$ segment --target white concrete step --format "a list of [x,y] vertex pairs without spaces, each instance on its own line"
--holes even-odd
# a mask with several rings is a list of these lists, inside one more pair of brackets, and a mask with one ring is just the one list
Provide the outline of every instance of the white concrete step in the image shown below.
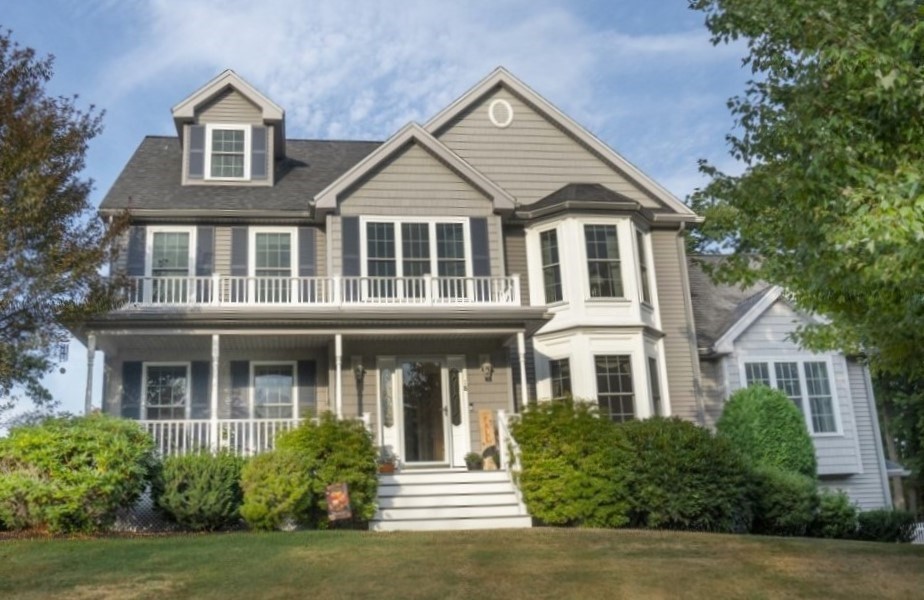
[[494,493],[462,494],[436,495],[409,495],[381,496],[377,499],[379,508],[418,508],[422,507],[483,506],[499,505],[511,502],[511,497],[515,498],[509,488],[506,492]]
[[509,477],[506,471],[460,471],[448,469],[444,470],[405,470],[392,475],[379,475],[380,485],[411,485],[445,483],[475,483],[509,481]]
[[529,528],[532,526],[531,517],[524,516],[489,518],[445,519],[400,520],[371,521],[369,530],[378,531],[438,531],[461,530]]
[[501,505],[435,507],[379,509],[373,519],[382,521],[389,520],[453,519],[461,519],[487,517],[521,516],[520,509],[514,499],[513,503]]
[[402,495],[415,496],[457,495],[472,494],[483,494],[513,492],[512,482],[479,483],[446,483],[426,484],[380,485],[378,491],[379,497],[389,497]]

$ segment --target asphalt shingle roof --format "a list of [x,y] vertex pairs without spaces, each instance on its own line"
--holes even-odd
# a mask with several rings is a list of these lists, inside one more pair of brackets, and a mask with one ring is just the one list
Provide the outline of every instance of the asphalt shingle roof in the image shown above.
[[382,142],[356,141],[287,140],[286,145],[286,158],[276,163],[276,181],[274,186],[195,185],[181,186],[182,154],[178,137],[147,136],[142,142],[101,203],[100,209],[151,209],[252,210],[307,211],[312,198],[319,192],[377,148]]
[[635,203],[635,201],[602,185],[593,183],[570,183],[525,207],[531,210],[553,206],[567,202],[585,202],[589,201],[604,202],[624,202]]

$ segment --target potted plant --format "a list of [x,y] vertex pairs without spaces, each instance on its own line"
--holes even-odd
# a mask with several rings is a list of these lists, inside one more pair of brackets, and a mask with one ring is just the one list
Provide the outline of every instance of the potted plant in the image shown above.
[[397,457],[390,449],[383,447],[380,452],[378,459],[377,457],[378,471],[381,474],[391,474],[396,471]]
[[474,452],[470,452],[465,455],[464,459],[468,470],[472,471],[479,470],[483,469],[484,462],[482,456],[478,453]]

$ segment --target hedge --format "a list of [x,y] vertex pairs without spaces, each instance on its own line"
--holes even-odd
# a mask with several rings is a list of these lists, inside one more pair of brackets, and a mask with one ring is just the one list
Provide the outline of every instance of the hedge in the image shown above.
[[312,494],[312,471],[316,466],[294,452],[285,450],[275,450],[260,454],[249,460],[242,470],[241,483],[244,500],[240,510],[241,515],[251,527],[261,530],[271,530],[290,525],[311,525],[313,499]]
[[206,453],[168,457],[154,479],[152,487],[152,495],[156,506],[170,519],[184,527],[195,531],[212,530],[233,526],[240,521],[239,509],[244,498],[240,481],[244,459],[225,452],[214,455]]

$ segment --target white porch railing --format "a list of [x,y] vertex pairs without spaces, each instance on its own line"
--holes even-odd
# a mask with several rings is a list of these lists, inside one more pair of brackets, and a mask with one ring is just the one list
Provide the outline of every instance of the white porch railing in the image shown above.
[[213,275],[209,277],[129,277],[125,293],[126,306],[184,306],[311,305],[336,307],[354,305],[380,305],[441,306],[475,304],[480,305],[520,305],[520,283],[518,275],[494,277],[250,277]]
[[512,435],[510,428],[509,418],[505,410],[499,410],[497,420],[498,424],[499,448],[501,467],[506,470],[513,483],[520,510],[524,514],[528,514],[522,495],[519,483],[519,477],[521,470],[521,451],[518,444]]
[[[208,419],[196,420],[142,420],[137,422],[154,438],[156,452],[162,456],[181,455],[206,451],[227,451],[239,456],[249,456],[274,449],[277,435],[295,428],[301,423],[301,419],[220,419],[216,421]],[[371,426],[371,413],[364,413],[360,419],[368,431]]]

